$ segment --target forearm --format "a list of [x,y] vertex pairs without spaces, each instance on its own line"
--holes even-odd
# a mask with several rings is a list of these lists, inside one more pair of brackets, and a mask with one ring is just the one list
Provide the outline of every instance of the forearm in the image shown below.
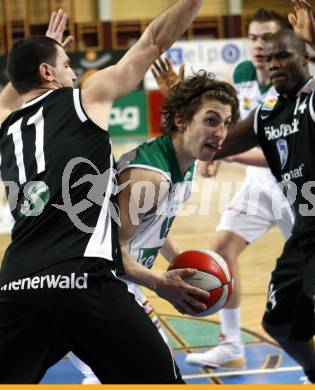
[[238,155],[242,153],[246,152],[251,149],[254,145],[249,144],[245,141],[246,142],[239,142],[238,138],[231,137],[224,142],[222,149],[217,152],[214,158],[214,160],[220,160],[230,156]]
[[165,259],[169,262],[172,262],[173,259],[182,252],[182,251],[173,237],[169,234],[166,239],[163,246],[160,250],[160,252]]
[[253,149],[255,150],[250,150],[247,152],[233,156],[231,157],[231,161],[246,165],[262,167],[267,167],[269,166],[264,155],[261,150],[257,149]]
[[151,271],[151,270],[145,267],[130,256],[130,254],[122,246],[122,256],[124,265],[125,273],[124,278],[134,283],[148,288],[151,290],[156,291],[160,280],[160,273]]
[[173,5],[152,21],[152,23],[147,28],[146,32],[151,38],[154,43],[159,49],[160,54],[167,50],[173,43],[177,39],[184,33],[193,21],[203,2],[203,0],[179,0]]
[[258,138],[254,130],[254,123],[255,111],[252,111],[245,119],[238,122],[233,128],[229,129],[227,138],[224,142],[221,150],[219,150],[214,159],[216,160],[246,152],[259,144]]

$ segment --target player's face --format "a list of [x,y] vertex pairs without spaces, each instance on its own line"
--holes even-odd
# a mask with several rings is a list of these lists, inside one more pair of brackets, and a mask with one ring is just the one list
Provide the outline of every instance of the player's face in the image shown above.
[[231,122],[231,107],[216,100],[209,100],[204,102],[198,111],[197,111],[183,134],[185,147],[186,152],[190,154],[193,160],[198,159],[204,161],[211,161],[216,153],[221,147],[227,135],[227,130]]
[[263,22],[252,21],[249,26],[249,33],[248,35],[250,56],[254,66],[257,69],[265,69],[264,56],[264,51],[267,41],[273,33],[277,32],[280,28],[277,22],[273,21]]
[[70,65],[70,61],[69,58],[65,52],[63,48],[56,44],[57,50],[56,64],[53,68],[52,66],[52,72],[53,70],[55,80],[54,80],[58,85],[60,87],[74,87],[74,82],[76,79],[75,73],[73,71]]
[[306,57],[300,54],[287,38],[283,38],[276,42],[272,41],[267,44],[265,51],[265,60],[267,69],[272,83],[275,87],[278,93],[282,94],[285,96],[289,95],[295,90],[302,87],[309,77],[308,67]]

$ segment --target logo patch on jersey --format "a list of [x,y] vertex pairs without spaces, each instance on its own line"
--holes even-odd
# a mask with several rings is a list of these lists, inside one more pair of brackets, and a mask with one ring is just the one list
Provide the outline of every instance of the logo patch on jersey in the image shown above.
[[250,109],[251,105],[251,100],[249,98],[245,97],[243,99],[243,109],[248,110]]
[[276,144],[280,158],[281,165],[281,169],[283,169],[285,166],[287,162],[288,158],[288,145],[286,140],[280,139],[278,140],[277,140]]
[[267,99],[263,104],[262,109],[266,110],[269,111],[267,110],[272,110],[276,104],[278,99],[275,97],[271,97]]

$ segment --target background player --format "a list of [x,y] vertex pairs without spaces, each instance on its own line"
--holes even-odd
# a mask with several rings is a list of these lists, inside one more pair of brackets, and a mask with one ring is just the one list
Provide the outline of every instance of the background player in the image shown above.
[[[71,350],[89,364],[102,382],[113,383],[183,383],[169,350],[157,330],[114,274],[115,269],[121,269],[120,253],[117,238],[115,221],[111,217],[115,209],[113,170],[113,160],[107,128],[109,115],[113,101],[134,89],[152,62],[184,32],[200,8],[202,0],[179,0],[150,24],[140,39],[117,64],[95,73],[87,79],[81,90],[72,90],[75,77],[63,48],[57,42],[46,37],[27,38],[16,43],[9,54],[8,69],[13,86],[22,97],[25,104],[17,111],[2,98],[0,114],[2,124],[0,142],[2,161],[2,176],[5,182],[15,184],[13,196],[9,193],[9,201],[16,220],[12,236],[12,242],[5,254],[0,276],[0,383],[37,383],[49,367]],[[132,265],[132,276],[177,303],[190,293],[208,294],[184,283],[181,276],[195,273],[193,269],[151,276],[144,267]],[[74,161],[78,162],[71,171],[68,185],[62,181],[65,172]],[[124,351],[123,363],[118,345],[128,342],[130,354]],[[133,341],[138,348],[138,360],[133,359]],[[23,355],[16,354],[16,348],[23,348]],[[102,178],[100,189],[98,180],[95,170]],[[93,202],[86,202],[92,196]]]

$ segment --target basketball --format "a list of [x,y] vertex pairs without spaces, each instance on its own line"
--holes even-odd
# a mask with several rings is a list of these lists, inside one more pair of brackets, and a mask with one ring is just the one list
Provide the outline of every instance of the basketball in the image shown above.
[[210,296],[206,299],[201,300],[206,304],[207,309],[203,311],[193,308],[196,312],[196,316],[201,317],[213,314],[223,308],[230,298],[232,291],[232,276],[228,266],[224,259],[218,253],[208,250],[190,250],[182,253],[175,258],[170,268],[168,269],[190,268],[197,269],[196,274],[185,279],[186,282],[194,286],[209,292]]

